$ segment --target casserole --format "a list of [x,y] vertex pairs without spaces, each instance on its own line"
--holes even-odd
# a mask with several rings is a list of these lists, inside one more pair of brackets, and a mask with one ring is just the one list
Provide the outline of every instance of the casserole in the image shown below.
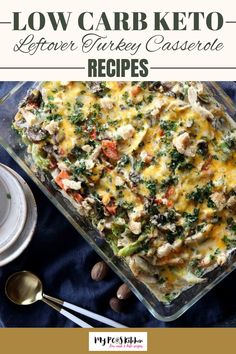
[[[152,305],[152,313],[153,311],[153,305],[155,308],[155,313],[154,315],[158,318],[164,319],[166,320],[170,320],[175,318],[183,312],[188,306],[185,306],[186,296],[187,298],[189,293],[191,298],[190,302],[194,303],[199,296],[203,294],[206,289],[209,288],[209,281],[201,282],[201,283],[186,291],[185,291],[180,295],[177,293],[172,296],[174,294],[165,294],[165,296],[168,295],[168,297],[164,299],[160,298],[160,294],[157,294],[155,290],[155,292],[161,301],[166,300],[169,302],[178,295],[179,295],[176,299],[171,302],[172,303],[166,304],[160,303],[153,294],[153,288],[151,293],[146,287],[145,287],[134,279],[127,267],[127,266],[121,259],[121,261],[115,257],[113,255],[110,249],[106,243],[101,239],[96,238],[94,229],[90,226],[92,225],[87,225],[87,220],[81,216],[77,215],[79,213],[75,213],[75,209],[73,205],[66,200],[65,199],[65,192],[62,198],[61,193],[57,191],[58,190],[52,188],[51,179],[51,178],[47,173],[38,171],[39,170],[35,170],[35,172],[42,181],[42,178],[44,183],[53,195],[55,195],[57,200],[59,200],[60,203],[59,208],[62,208],[64,205],[65,210],[64,211],[69,218],[77,228],[81,228],[80,227],[77,223],[78,219],[81,226],[85,224],[88,229],[89,239],[90,243],[95,243],[96,247],[99,243],[99,253],[101,254],[102,251],[102,255],[110,264],[112,261],[112,266],[116,268],[117,266],[122,269],[122,272],[125,272],[128,279],[128,282],[132,281],[132,289],[136,288],[135,291],[137,295],[137,286],[139,290],[139,298],[140,296],[140,291],[141,291],[143,295],[143,299],[142,300],[145,304],[149,303],[148,307],[149,307],[150,310],[150,302]],[[30,161],[29,156],[26,152],[26,149],[23,143],[18,139],[17,143],[17,147],[15,144],[15,149],[19,155],[21,152],[24,156],[24,160],[27,162],[28,166],[32,166]],[[212,284],[221,277],[223,277],[224,271],[224,269],[229,266],[228,265],[229,262],[225,259],[226,262],[222,265],[223,266],[214,270],[216,271],[209,273],[212,274],[215,272],[220,274],[215,279],[213,274],[213,279],[211,280],[210,276],[208,274],[207,279],[209,276],[210,282],[212,281]],[[172,129],[169,133],[169,127],[168,129],[165,127],[169,126],[168,121],[172,121],[173,122],[173,119],[170,120],[168,116],[165,120],[162,115],[161,123],[164,131],[165,129],[167,133],[163,135],[171,136],[172,138],[172,130],[175,132],[175,129]],[[132,137],[136,140],[136,135],[142,135],[143,129],[138,130],[140,131],[135,130],[135,132],[133,132],[133,136],[129,135],[131,136],[123,137],[121,138],[125,141],[128,137],[129,138],[131,142],[129,145],[133,150],[133,145],[137,142],[133,141],[132,143]],[[176,128],[176,136],[174,132],[173,134],[174,138],[172,139],[177,139],[181,138],[181,135],[186,134],[186,127],[180,126],[180,130]],[[120,131],[118,135],[122,135],[124,131],[124,130],[120,129],[126,127],[126,131],[128,130],[130,131],[133,129],[127,123],[125,126],[123,122],[123,126],[118,126],[118,128],[114,130],[116,131]],[[123,246],[119,251],[119,255],[124,256],[129,256],[133,257],[133,254],[127,254],[127,245],[125,251]],[[151,185],[150,180],[146,181],[145,179],[145,186],[148,191],[152,193],[152,188],[150,188]],[[169,92],[166,96],[165,94],[164,97],[168,97],[167,102],[168,105],[172,104],[173,106],[173,100],[176,100],[176,98],[169,98]],[[135,89],[141,85],[136,83],[133,84],[129,83],[128,85],[130,89],[134,90]],[[187,214],[191,214],[192,218],[189,218],[192,220],[194,216],[198,213],[194,214],[197,208],[193,208],[191,213]],[[185,155],[181,152],[177,150],[182,148],[178,147],[178,143],[176,141],[175,146],[175,150],[183,155]],[[18,103],[22,98],[24,98],[23,94],[21,95],[19,94],[23,92],[18,91],[18,95],[20,96],[17,100],[19,99]],[[160,254],[161,252],[160,246],[161,247],[162,247],[166,245],[166,243],[160,245],[159,249],[157,246],[157,250]],[[9,136],[7,136],[9,142],[10,135],[14,136],[14,132],[13,132],[9,130]],[[133,234],[138,236],[139,238],[140,236],[139,236],[141,232],[138,232],[134,230]],[[188,88],[188,92],[190,88],[193,88],[195,84],[191,83]],[[140,221],[136,220],[132,220],[136,223],[134,226],[139,227],[141,226],[136,224]],[[140,121],[145,124],[145,121],[141,119],[143,118],[139,116],[138,121],[142,120]],[[157,200],[161,199],[159,195],[155,196],[155,201],[157,198]],[[165,192],[166,195],[167,190],[161,190],[162,195]],[[121,141],[122,147],[126,148],[125,144]],[[151,168],[149,167],[151,166],[146,166],[144,173],[145,171]],[[21,117],[18,116],[16,122],[18,121],[19,123]],[[135,240],[134,241],[131,245],[131,248],[135,247],[134,246]],[[203,193],[197,189],[198,195]],[[73,212],[73,220],[71,220],[71,212]],[[190,234],[186,239],[189,237],[193,238],[193,234]],[[143,150],[138,152],[140,156],[144,150]],[[182,110],[183,109],[189,109],[185,107],[181,107],[181,112]],[[167,185],[164,187],[168,187],[168,188],[172,186],[172,183],[171,185]],[[169,245],[173,245],[173,242],[168,242]],[[168,108],[166,113],[170,112],[170,108]],[[71,181],[69,185],[67,182],[67,186],[71,187]],[[129,100],[129,97],[125,97],[124,99]],[[110,137],[104,137],[107,138],[102,140],[111,140],[107,139]],[[186,195],[192,194],[187,191]],[[166,136],[159,138],[163,140]],[[151,124],[153,124],[156,129],[155,122]],[[63,180],[68,180],[68,178],[63,178]],[[143,241],[138,238],[138,242]],[[218,254],[216,254],[216,259],[218,259]],[[207,100],[207,97],[201,98]],[[113,161],[108,161],[109,163],[113,163]],[[25,86],[30,85],[28,82]],[[174,127],[173,123],[171,123],[171,126]],[[127,86],[125,89],[126,93],[127,91]],[[220,111],[222,115],[224,111]],[[226,121],[225,120],[224,125],[225,126],[226,125]],[[16,142],[15,137],[14,138],[14,143]],[[138,141],[138,145],[139,145],[141,141]],[[106,153],[102,152],[104,153],[102,154],[106,156]],[[105,195],[101,195],[98,197],[102,197]],[[11,121],[13,119],[12,115],[11,117]],[[158,125],[159,127],[160,122],[159,120]],[[207,194],[209,194],[208,197],[212,194],[206,193]],[[149,239],[153,237],[148,236]],[[24,94],[26,94],[26,91],[24,91]],[[192,110],[190,114],[193,114]],[[110,156],[108,156],[108,159],[110,159]],[[69,190],[70,190],[74,188],[69,188]],[[165,214],[161,212],[161,215]],[[131,251],[129,250],[128,249],[128,253]],[[174,91],[170,90],[168,90],[172,92]],[[159,107],[159,111],[160,109],[162,107]],[[8,129],[10,126],[10,124],[9,126],[8,124]],[[107,208],[107,209],[109,213],[109,209]],[[149,289],[150,287],[150,282],[149,284]],[[136,94],[135,99],[137,98]],[[129,130],[127,127],[128,126],[129,126]],[[158,140],[156,139],[151,139],[154,140]],[[161,198],[164,199],[168,199],[166,198]],[[123,253],[126,251],[126,254]],[[232,259],[229,261],[232,262]],[[148,88],[148,92],[150,92],[149,90]],[[191,93],[191,89],[190,89],[190,93]],[[22,107],[24,108],[24,104]],[[15,113],[17,112],[13,112],[11,113]],[[7,148],[9,149],[9,145]],[[173,171],[172,169],[172,173],[173,175]],[[161,202],[165,204],[163,201]],[[187,100],[191,100],[191,97],[190,99]],[[143,89],[146,90],[146,88]],[[10,102],[9,99],[8,102]],[[158,113],[155,114],[158,115]],[[136,125],[135,128],[137,128]],[[114,160],[114,158],[111,159]],[[205,192],[203,194],[205,195]],[[107,206],[110,207],[110,205]],[[229,112],[230,113],[233,111]],[[186,179],[186,174],[185,177]],[[55,179],[56,180],[57,176]],[[77,183],[79,182],[78,180]],[[231,188],[230,191],[231,193]],[[9,124],[9,120],[8,123]]]

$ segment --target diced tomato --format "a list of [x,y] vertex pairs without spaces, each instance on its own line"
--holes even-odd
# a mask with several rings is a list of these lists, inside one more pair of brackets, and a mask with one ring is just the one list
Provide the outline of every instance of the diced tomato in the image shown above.
[[162,205],[163,203],[162,199],[156,199],[155,202],[157,205]]
[[64,154],[65,156],[65,150],[62,148],[59,149],[59,154],[63,156]]
[[73,192],[73,199],[77,202],[79,203],[84,199],[79,192]]
[[110,214],[112,215],[116,215],[116,210],[117,208],[115,204],[113,203],[109,203],[109,204],[105,206],[105,207]]
[[93,129],[89,134],[90,138],[96,140],[97,138],[97,133],[95,128],[93,128]]
[[119,154],[117,150],[117,145],[116,141],[108,140],[103,140],[102,143],[102,150],[104,155],[110,159],[115,161],[119,160]]
[[57,175],[57,178],[56,176],[55,181],[59,187],[65,190],[62,180],[64,179],[68,179],[70,176],[68,172],[63,170]]
[[173,207],[174,202],[171,200],[170,199],[167,203],[167,207]]
[[165,198],[167,198],[167,199],[172,195],[175,193],[175,189],[174,186],[170,186],[167,190],[165,194]]
[[161,137],[164,136],[164,129],[163,131],[160,127],[159,130],[159,134]]
[[143,89],[139,86],[135,86],[132,90],[131,93],[133,97],[137,96],[142,90]]

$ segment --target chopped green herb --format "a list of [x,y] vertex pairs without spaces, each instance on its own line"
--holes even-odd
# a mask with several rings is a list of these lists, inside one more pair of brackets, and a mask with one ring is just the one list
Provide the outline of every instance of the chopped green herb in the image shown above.
[[123,93],[122,97],[125,102],[127,106],[132,107],[133,105],[133,104],[130,99],[129,94],[127,91]]
[[162,277],[158,277],[158,281],[157,279],[158,284],[164,284],[166,280],[164,280],[166,279]]
[[71,123],[76,124],[80,122],[86,121],[84,120],[86,119],[83,113],[81,111],[80,113],[69,116],[69,121],[70,119]]
[[174,176],[170,176],[168,177],[162,181],[160,187],[162,188],[160,189],[165,189],[173,185],[176,185],[178,182],[178,177]]
[[228,227],[228,229],[234,233],[235,235],[236,233],[236,222],[234,222],[233,218],[229,218],[227,221]]
[[204,274],[204,270],[201,268],[199,264],[199,260],[197,259],[193,259],[195,260],[190,261],[189,265],[190,265],[191,272],[196,276],[200,278]]
[[50,121],[55,120],[53,121],[58,121],[62,120],[62,116],[59,114],[52,114],[46,117],[46,119]]
[[207,199],[208,199],[212,192],[213,185],[212,182],[210,182],[205,185],[206,186],[200,187],[197,186],[195,190],[192,192],[188,194],[187,193],[187,198],[194,201],[194,202],[198,203],[202,203]]
[[143,81],[139,83],[139,86],[143,89],[147,88],[148,82],[144,81]]
[[170,303],[176,298],[178,294],[174,292],[172,293],[166,294],[165,297],[166,302]]
[[222,239],[222,240],[225,244],[227,248],[227,249],[231,249],[236,247],[236,239],[232,239],[225,235],[224,236]]
[[45,105],[46,112],[47,110],[50,111],[57,109],[57,105],[53,103],[49,102],[46,104]]
[[216,209],[216,206],[214,202],[209,198],[207,202],[207,206],[210,208]]
[[155,197],[157,190],[157,185],[155,181],[149,180],[144,182],[145,184],[145,185],[149,191],[150,192],[150,196]]
[[152,96],[154,95],[149,95],[148,97],[147,95],[146,101],[147,99],[147,103],[151,103],[152,102],[154,97]]
[[131,202],[128,202],[123,200],[119,200],[118,202],[118,206],[122,207],[123,208],[128,210],[132,210],[134,206],[135,205]]
[[101,108],[100,104],[96,103],[93,105],[93,107],[96,111],[98,114],[101,110]]
[[166,135],[170,135],[172,131],[176,131],[177,127],[177,122],[169,120],[161,120],[160,122],[160,126],[163,131],[164,131]]
[[194,223],[195,224],[198,220],[199,216],[199,210],[198,208],[194,208],[194,210],[192,214],[190,213],[184,213],[185,221],[185,226],[188,227],[192,227]]
[[121,159],[119,160],[118,164],[120,167],[124,167],[126,165],[130,162],[130,159],[128,155],[122,155]]
[[142,113],[138,113],[135,118],[138,120],[142,119],[143,115]]
[[134,169],[138,172],[145,166],[145,162],[141,160],[136,160],[134,163]]
[[185,161],[185,156],[177,151],[176,149],[173,149],[170,154],[171,158],[170,167],[173,171],[179,166],[182,165]]

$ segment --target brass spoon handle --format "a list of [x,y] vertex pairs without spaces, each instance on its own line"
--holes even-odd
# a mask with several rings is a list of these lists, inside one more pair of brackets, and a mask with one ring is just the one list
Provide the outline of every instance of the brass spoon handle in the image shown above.
[[78,318],[69,312],[63,309],[61,305],[59,304],[54,303],[46,298],[44,297],[43,296],[42,301],[57,311],[64,316],[78,325],[83,328],[93,328],[93,327],[84,321]]
[[62,308],[64,301],[61,300],[57,298],[47,295],[44,293],[43,294],[43,298],[48,300],[52,302],[61,306]]

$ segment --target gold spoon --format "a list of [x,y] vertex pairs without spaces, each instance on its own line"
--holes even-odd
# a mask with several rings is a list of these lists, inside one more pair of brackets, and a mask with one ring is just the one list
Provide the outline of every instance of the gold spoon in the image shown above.
[[[27,271],[23,271],[12,274],[8,279],[6,283],[5,290],[6,296],[14,303],[18,305],[29,305],[34,303],[40,300],[56,310],[66,317],[74,322],[80,326],[84,328],[92,328],[90,325],[83,321],[78,318],[62,308],[63,301],[51,297],[43,293],[43,288],[42,283],[38,277],[32,273]],[[57,302],[57,304],[52,302],[53,300]]]
[[68,308],[76,312],[99,321],[113,327],[120,328],[125,328],[125,326],[119,323],[105,317],[92,312],[75,305],[63,301],[47,295],[43,293],[43,286],[41,280],[34,274],[28,271],[23,271],[12,274],[9,278],[6,283],[5,288],[5,293],[9,300],[18,305],[29,305],[34,303],[40,300],[56,310],[63,315],[77,324],[81,327],[86,328],[93,328],[92,326],[80,319],[64,309],[63,307]]

